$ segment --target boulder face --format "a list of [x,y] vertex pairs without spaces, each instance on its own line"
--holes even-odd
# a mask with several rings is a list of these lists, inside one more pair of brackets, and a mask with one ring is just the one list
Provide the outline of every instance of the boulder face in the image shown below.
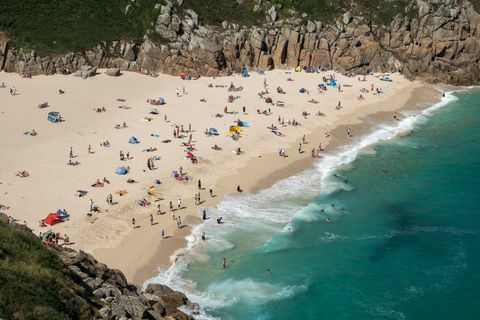
[[179,310],[178,307],[184,306],[192,310],[197,310],[198,306],[191,303],[184,294],[173,290],[166,286],[157,284],[149,285],[146,291],[142,292],[139,287],[129,284],[121,271],[112,269],[94,259],[91,255],[84,252],[54,246],[50,248],[55,251],[65,266],[65,273],[75,284],[80,295],[87,301],[94,301],[91,306],[94,319],[162,319],[169,317],[176,320],[190,320],[194,318]]
[[105,68],[117,68],[121,70],[159,72],[174,74],[185,71],[193,77],[225,75],[241,71],[241,67],[270,69],[275,68],[291,68],[300,65],[357,73],[402,71],[408,78],[420,78],[433,82],[442,82],[457,85],[480,84],[480,16],[468,1],[448,0],[422,1],[418,0],[414,19],[398,15],[386,26],[373,24],[369,19],[353,15],[349,12],[342,14],[333,22],[327,25],[317,21],[279,20],[275,7],[270,8],[266,25],[246,28],[225,21],[220,28],[200,24],[198,15],[192,10],[188,10],[182,19],[176,14],[171,2],[161,6],[155,29],[163,41],[155,40],[147,35],[141,43],[123,42],[104,43],[90,51],[56,56],[40,57],[34,52],[24,53],[20,48],[8,47],[8,39],[0,36],[0,67],[7,72],[28,72],[32,74],[50,74],[64,70],[75,71],[86,65]]

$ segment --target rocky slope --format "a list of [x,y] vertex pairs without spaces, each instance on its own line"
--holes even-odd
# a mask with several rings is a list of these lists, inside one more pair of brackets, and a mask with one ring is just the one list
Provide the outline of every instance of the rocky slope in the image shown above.
[[40,240],[27,228],[20,225],[8,225],[8,218],[0,212],[0,318],[9,319],[144,319],[189,320],[194,318],[177,309],[182,306],[191,310],[197,309],[196,305],[190,303],[185,295],[160,284],[150,284],[144,292],[137,287],[128,283],[121,271],[112,269],[94,259],[91,255],[55,245],[47,246],[40,244]]
[[268,10],[265,24],[252,27],[244,27],[225,21],[221,27],[200,24],[198,15],[192,10],[179,10],[179,4],[168,1],[156,6],[159,14],[154,32],[145,36],[143,42],[122,42],[104,43],[89,51],[58,56],[39,57],[35,52],[26,52],[9,44],[8,39],[0,37],[0,68],[8,72],[28,72],[34,74],[51,74],[66,69],[77,70],[86,65],[97,67],[117,67],[123,70],[158,72],[174,74],[184,71],[195,77],[223,75],[241,71],[242,65],[251,68],[290,68],[298,65],[320,67],[348,72],[363,73],[370,71],[388,72],[402,70],[408,78],[420,77],[432,82],[442,82],[457,85],[480,83],[480,15],[468,1],[454,0],[414,1],[410,10],[414,10],[414,15],[397,15],[389,25],[377,25],[369,19],[346,12],[330,23],[300,19],[279,20],[275,6]]

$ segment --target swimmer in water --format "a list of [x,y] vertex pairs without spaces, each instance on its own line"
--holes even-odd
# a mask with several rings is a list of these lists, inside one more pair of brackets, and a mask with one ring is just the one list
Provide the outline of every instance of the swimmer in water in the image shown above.
[[325,220],[327,223],[331,223],[331,222],[330,218],[326,218]]
[[272,273],[270,268],[267,269],[267,274],[270,275],[272,274],[270,273]]

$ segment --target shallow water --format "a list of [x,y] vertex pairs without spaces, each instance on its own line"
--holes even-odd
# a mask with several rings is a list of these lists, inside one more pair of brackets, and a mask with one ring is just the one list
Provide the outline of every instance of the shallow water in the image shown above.
[[[322,159],[314,169],[292,177],[254,195],[233,195],[223,199],[217,210],[209,210],[212,217],[222,215],[227,222],[219,227],[212,219],[198,227],[190,239],[189,252],[172,267],[153,280],[163,282],[186,292],[192,300],[202,305],[205,318],[238,319],[478,319],[476,304],[480,299],[478,284],[480,279],[480,193],[477,187],[480,181],[480,91],[456,92],[422,114],[412,115],[400,122],[379,128],[356,143]],[[392,138],[396,133],[414,127],[414,133],[406,138]],[[208,241],[195,241],[203,230],[207,233]],[[220,266],[223,257],[227,257],[228,269],[222,270]]]

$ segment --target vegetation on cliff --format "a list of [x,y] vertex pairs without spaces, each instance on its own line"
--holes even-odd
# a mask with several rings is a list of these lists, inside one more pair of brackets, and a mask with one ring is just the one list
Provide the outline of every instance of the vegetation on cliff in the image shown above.
[[[140,39],[153,25],[160,12],[154,8],[156,3],[162,3],[166,1],[144,0],[131,1],[127,0],[68,0],[45,0],[40,2],[33,0],[5,0],[0,11],[0,31],[6,32],[20,46],[26,49],[34,49],[41,54],[54,53],[61,53],[91,49],[103,41],[109,41],[125,39]],[[347,10],[370,17],[380,23],[389,23],[396,14],[409,12],[408,8],[411,4],[412,0],[264,0],[258,10],[254,10],[257,0],[245,0],[240,4],[235,0],[184,0],[183,5],[177,11],[182,12],[192,8],[199,16],[199,20],[205,24],[218,25],[224,21],[250,26],[266,22],[265,18],[268,10],[273,6],[277,7],[279,19],[288,19],[295,17],[326,22],[338,17]]]
[[57,256],[40,243],[38,239],[31,233],[0,223],[0,318],[5,319],[75,319],[87,318],[85,312],[87,308],[85,303],[77,298],[72,288],[72,283],[66,279],[62,271],[63,265]]
[[94,0],[44,0],[40,1],[30,0],[6,0],[2,2],[0,13],[0,32],[4,31],[21,46],[25,48],[35,49],[41,53],[60,53],[70,51],[78,51],[94,47],[103,41],[107,41],[123,39],[141,39],[158,14],[154,8],[156,1],[152,0],[138,0],[134,2],[127,0],[104,0],[100,1]]

